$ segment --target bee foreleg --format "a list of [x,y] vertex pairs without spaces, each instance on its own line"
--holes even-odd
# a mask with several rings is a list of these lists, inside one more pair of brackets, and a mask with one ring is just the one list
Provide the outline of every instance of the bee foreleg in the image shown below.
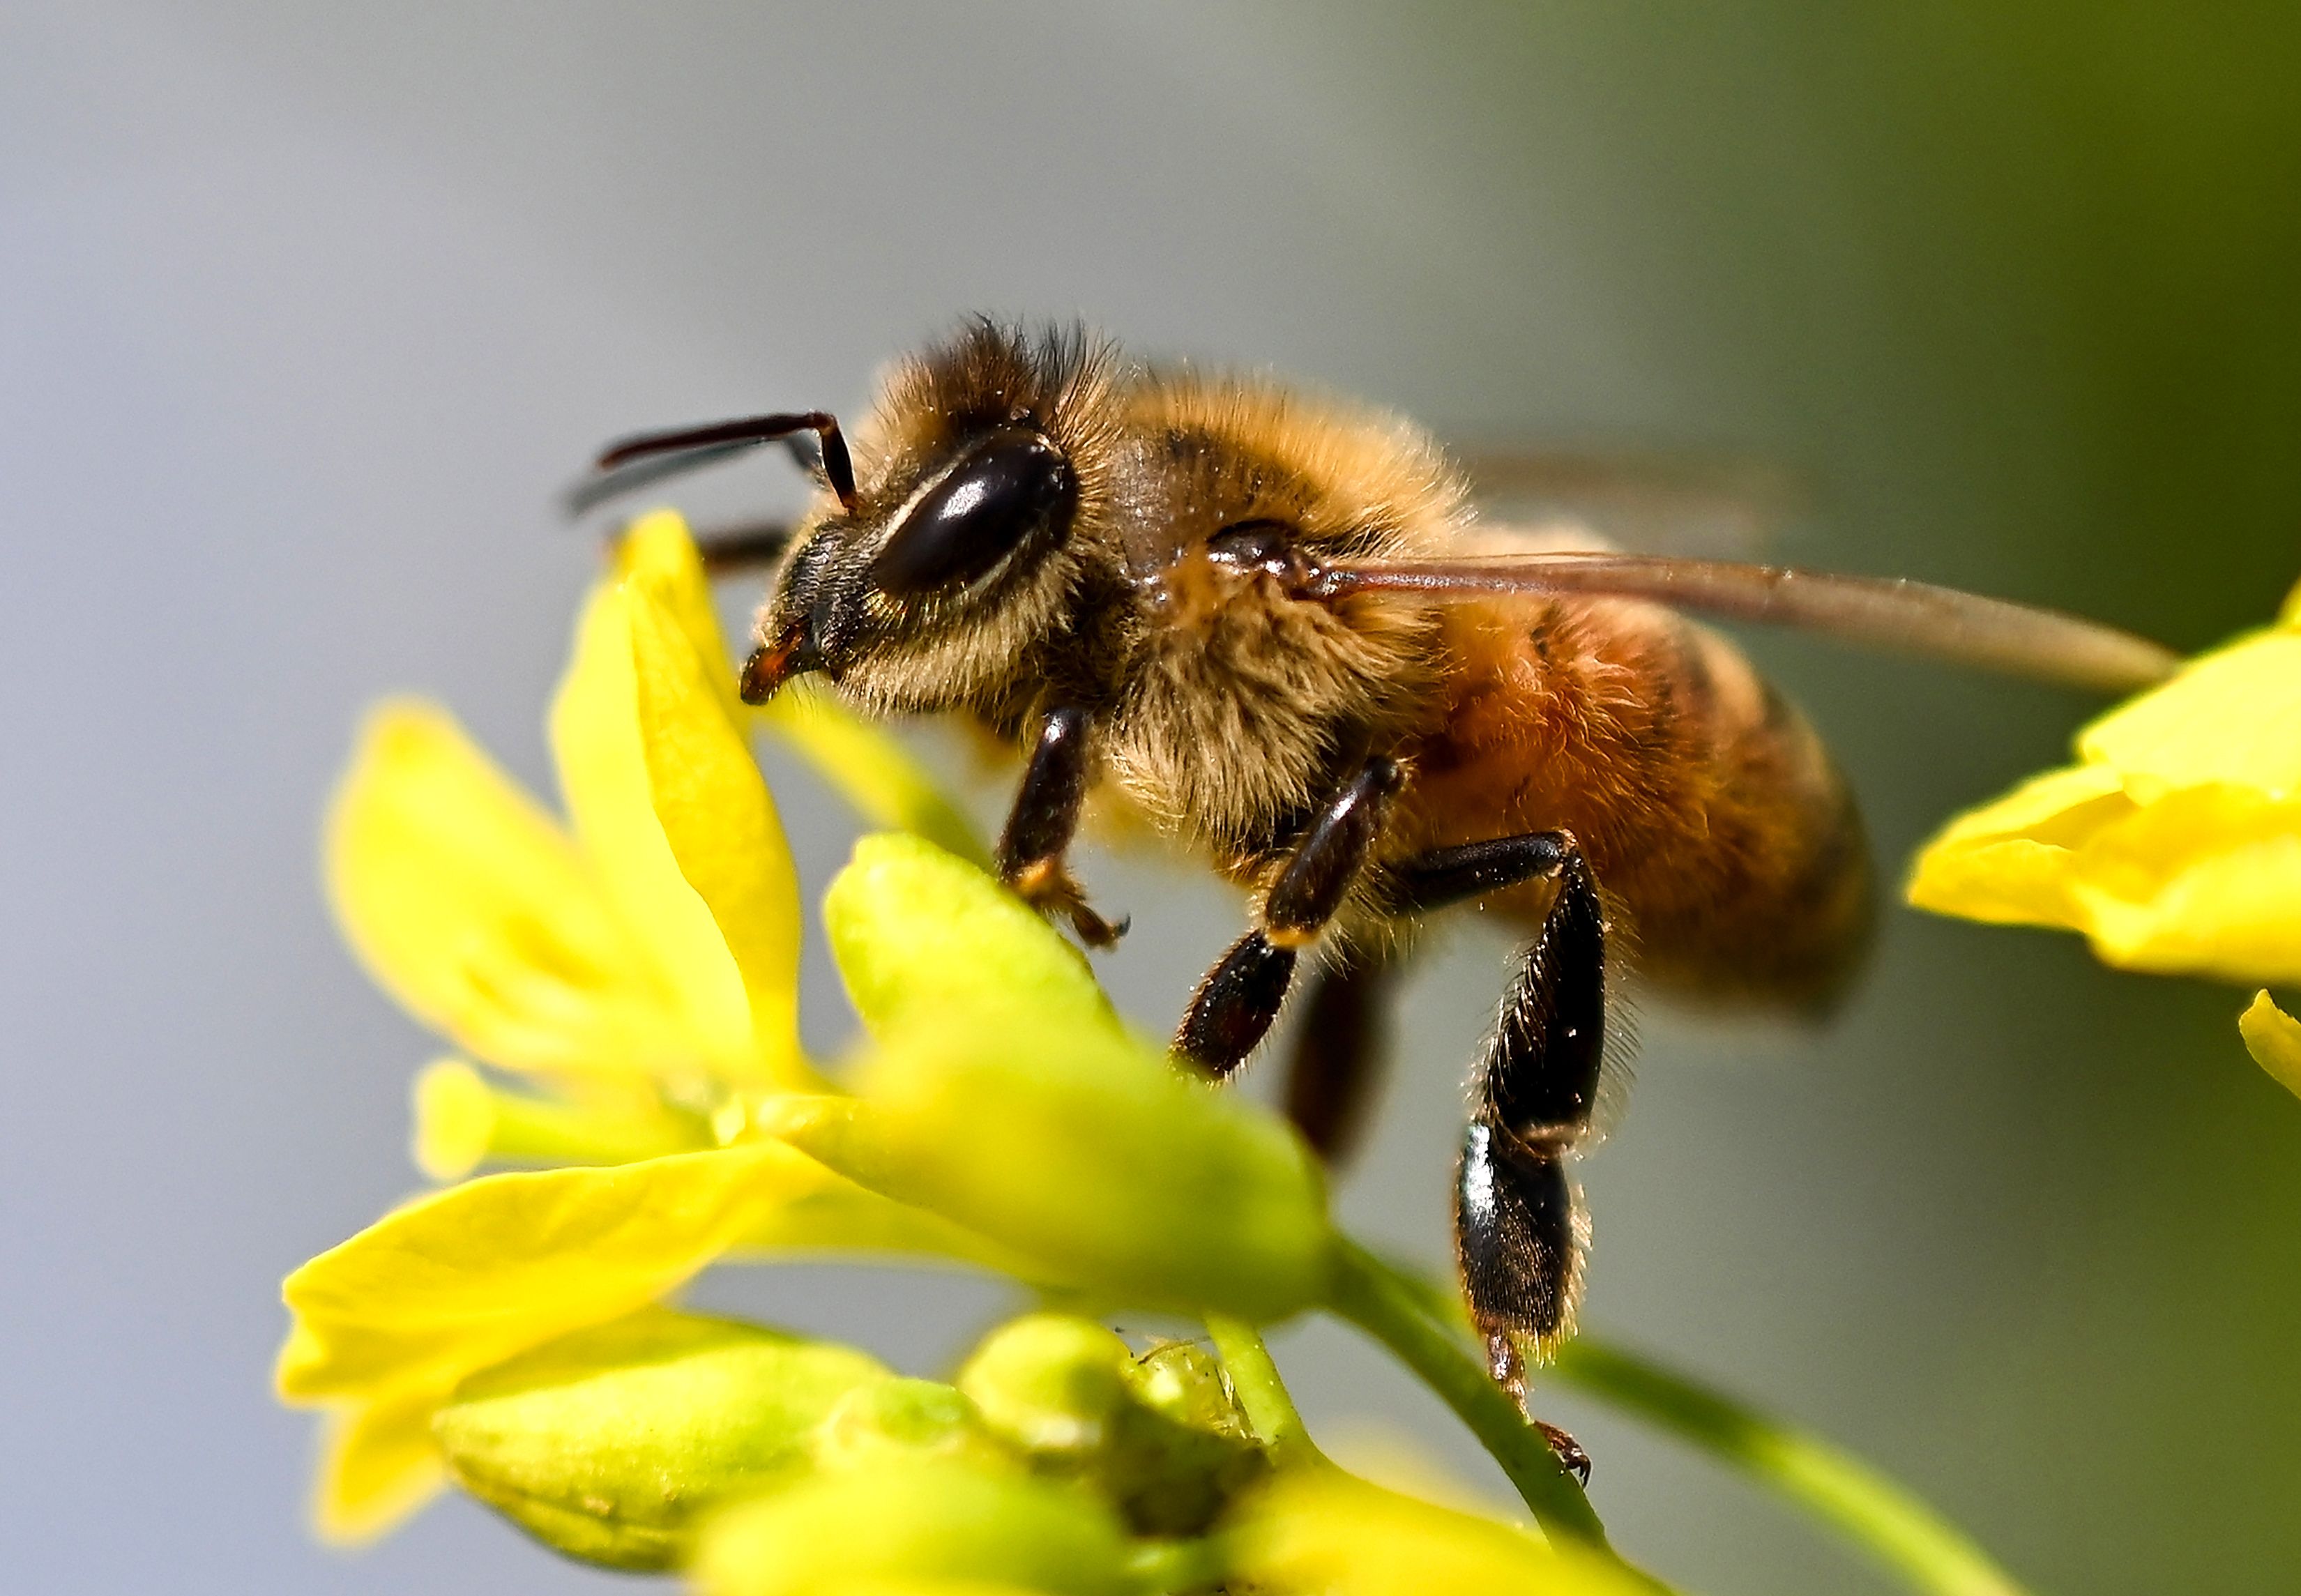
[[1310,944],[1338,913],[1379,838],[1389,801],[1403,779],[1397,761],[1376,756],[1335,795],[1306,829],[1262,900],[1258,926],[1236,941],[1199,986],[1177,1030],[1173,1049],[1219,1078],[1232,1074],[1260,1043],[1287,996],[1300,949]]
[[1088,712],[1066,706],[1049,711],[1042,723],[1027,768],[998,845],[997,864],[1001,880],[1036,907],[1067,915],[1081,939],[1095,948],[1115,944],[1126,927],[1124,920],[1114,924],[1092,912],[1068,871],[1066,856],[1076,832],[1092,773]]
[[1524,1401],[1525,1365],[1546,1356],[1571,1331],[1589,1227],[1568,1166],[1589,1132],[1603,1058],[1606,939],[1603,912],[1594,879],[1571,839],[1563,839],[1557,896],[1504,1003],[1493,1040],[1478,1074],[1456,1183],[1454,1212],[1458,1264],[1472,1323],[1486,1346],[1492,1375]]
[[715,579],[772,564],[780,558],[791,541],[792,529],[789,522],[760,521],[696,529],[693,538],[707,574]]
[[1382,955],[1353,948],[1337,952],[1318,973],[1295,1037],[1285,1082],[1284,1112],[1328,1166],[1337,1166],[1351,1156],[1361,1135],[1385,1065],[1394,965]]

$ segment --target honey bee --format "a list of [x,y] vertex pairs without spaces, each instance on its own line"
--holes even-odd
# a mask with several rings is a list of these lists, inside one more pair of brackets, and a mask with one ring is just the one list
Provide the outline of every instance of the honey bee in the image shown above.
[[2069,617],[1913,583],[1605,551],[1481,521],[1463,474],[1426,432],[1398,418],[1264,380],[1128,362],[1102,340],[978,322],[892,368],[853,442],[829,413],[792,413],[637,436],[610,447],[572,498],[578,511],[674,472],[776,439],[795,445],[824,489],[794,525],[749,528],[706,546],[715,564],[778,559],[740,687],[754,704],[809,673],[874,716],[956,712],[1023,755],[1025,773],[996,851],[1001,878],[1096,947],[1117,939],[1071,873],[1067,856],[1091,792],[1117,800],[1251,891],[1250,925],[1201,982],[1176,1032],[1177,1056],[1225,1078],[1257,1050],[1307,959],[1316,969],[1286,1089],[1289,1114],[1329,1159],[1347,1148],[1375,1077],[1385,993],[1419,922],[1451,907],[1482,903],[1529,934],[1473,1082],[1452,1204],[1460,1284],[1494,1378],[1524,1401],[1525,1370],[1571,1331],[1589,1228],[1569,1166],[1593,1136],[1613,993],[1634,947],[1640,976],[1664,992],[1807,1007],[1828,1003],[1860,964],[1874,910],[1868,853],[1853,796],[1809,725],[1732,644],[1678,612],[1781,623],[2096,688],[2128,690],[2163,678],[2173,657],[2153,643]]

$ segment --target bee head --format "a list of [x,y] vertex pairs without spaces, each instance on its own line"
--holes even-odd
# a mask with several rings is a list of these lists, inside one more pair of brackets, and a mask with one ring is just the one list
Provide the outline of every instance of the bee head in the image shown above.
[[824,498],[805,522],[759,615],[741,686],[747,701],[763,702],[796,674],[823,673],[847,696],[881,713],[946,709],[1012,681],[1017,664],[1034,642],[1059,624],[1077,572],[1072,534],[1100,498],[1108,355],[1075,336],[1033,338],[983,322],[893,371],[858,440],[859,477],[852,493]]

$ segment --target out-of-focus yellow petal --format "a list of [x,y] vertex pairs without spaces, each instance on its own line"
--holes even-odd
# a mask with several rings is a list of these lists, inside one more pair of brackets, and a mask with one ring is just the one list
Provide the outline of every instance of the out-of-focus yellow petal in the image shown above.
[[1554,1547],[1509,1525],[1435,1506],[1384,1490],[1330,1468],[1284,1473],[1234,1525],[1239,1567],[1258,1588],[1319,1592],[1319,1596],[1490,1596],[1501,1591],[1535,1596],[1630,1596],[1650,1589],[1619,1568],[1569,1547]]
[[2239,1019],[2240,1032],[2253,1058],[2278,1082],[2297,1095],[2301,1095],[2301,1024],[2283,1012],[2264,990],[2260,992]]
[[741,732],[715,683],[714,666],[696,653],[673,609],[636,577],[625,589],[635,669],[642,746],[656,816],[683,877],[708,911],[741,974],[751,1016],[756,1080],[799,1089],[816,1082],[799,1055],[797,1025],[797,981],[801,924],[794,866],[772,799]]
[[2301,982],[2301,800],[2271,801],[2251,788],[2223,784],[2173,791],[2105,828],[2076,856],[2071,897],[2100,957],[2121,967],[2165,973],[2193,973],[2255,982]]
[[709,1596],[838,1596],[891,1581],[925,1581],[925,1589],[979,1588],[986,1582],[1063,1596],[1117,1596],[1142,1588],[1127,1575],[1128,1545],[1116,1517],[1090,1494],[1008,1472],[975,1469],[950,1459],[889,1460],[879,1468],[824,1475],[730,1510],[706,1527],[693,1575]]
[[715,1142],[700,1118],[665,1108],[652,1089],[605,1090],[580,1098],[545,1097],[501,1090],[461,1059],[439,1059],[418,1074],[414,1087],[414,1153],[418,1166],[431,1178],[443,1182],[461,1179],[487,1161],[546,1166],[626,1163],[711,1147]]
[[2033,779],[1996,801],[1959,816],[1920,851],[1906,890],[1908,901],[1920,908],[1991,923],[2083,926],[2082,914],[2071,895],[2077,850],[2104,827],[2135,812],[2116,773],[2100,765],[2061,769]]
[[2189,663],[2173,680],[2114,710],[2081,732],[2077,745],[2081,760],[2113,767],[2136,803],[2147,804],[2177,789],[2215,783],[2248,788],[2271,799],[2301,798],[2301,631],[2281,628],[2251,634]]
[[1020,1010],[1057,1029],[1075,1025],[1116,1033],[1119,1024],[1083,957],[1034,911],[983,872],[916,836],[891,832],[859,839],[850,865],[834,880],[824,898],[824,919],[833,951],[858,1012],[874,1034],[885,1034],[915,1018],[955,1024],[958,1015]]
[[755,714],[758,723],[802,756],[870,823],[884,829],[916,833],[946,851],[979,866],[989,866],[992,854],[971,820],[896,736],[851,714],[831,695],[803,681],[784,689]]
[[739,1079],[754,1071],[751,1017],[742,976],[709,909],[685,879],[656,812],[640,718],[630,601],[619,581],[595,589],[579,619],[575,648],[550,712],[550,731],[565,799],[583,851],[642,948],[632,966],[660,982],[685,1027],[692,1068]]
[[331,1416],[323,1429],[322,1455],[312,1510],[314,1525],[323,1538],[339,1544],[371,1540],[423,1506],[447,1483],[447,1471],[430,1433],[436,1396],[425,1388],[412,1387]]
[[664,1295],[728,1249],[776,1207],[842,1182],[814,1161],[773,1142],[612,1166],[489,1176],[418,1199],[293,1273],[282,1288],[295,1321],[275,1369],[283,1399],[341,1409],[323,1496],[322,1521],[371,1533],[389,1523],[390,1506],[414,1506],[437,1480],[437,1455],[409,1439],[464,1376],[573,1329],[617,1317]]
[[443,710],[414,700],[383,704],[369,715],[328,817],[324,857],[330,894],[347,938],[376,980],[412,1011],[481,1058],[509,1068],[556,1073],[629,1069],[662,1052],[675,1020],[624,926],[572,841],[476,748]]

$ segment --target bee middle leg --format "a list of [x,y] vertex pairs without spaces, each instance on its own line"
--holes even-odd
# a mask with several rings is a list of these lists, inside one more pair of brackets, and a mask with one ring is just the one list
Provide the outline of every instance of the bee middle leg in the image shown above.
[[1240,938],[1201,981],[1174,1038],[1173,1050],[1219,1079],[1234,1074],[1265,1037],[1291,988],[1300,950],[1310,944],[1338,914],[1379,839],[1389,802],[1403,781],[1402,768],[1392,758],[1378,756],[1371,760],[1329,800],[1303,832],[1262,900],[1257,926]]
[[998,844],[996,860],[1000,879],[1037,907],[1065,914],[1082,940],[1092,947],[1109,948],[1125,932],[1125,922],[1107,922],[1088,906],[1083,891],[1069,873],[1066,856],[1076,833],[1092,773],[1088,714],[1075,706],[1058,706],[1044,716],[1020,788]]
[[1329,1167],[1347,1162],[1360,1142],[1383,1078],[1389,1049],[1389,1015],[1396,979],[1396,960],[1378,951],[1352,948],[1337,951],[1318,973],[1306,1001],[1286,1068],[1284,1112]]

